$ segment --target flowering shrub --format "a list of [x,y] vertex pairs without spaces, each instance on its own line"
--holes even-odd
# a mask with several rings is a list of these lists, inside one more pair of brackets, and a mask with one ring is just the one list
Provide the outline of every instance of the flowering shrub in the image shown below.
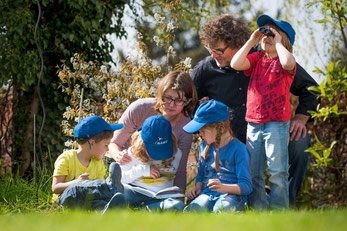
[[[123,111],[128,107],[130,103],[140,98],[155,97],[156,87],[160,78],[172,70],[180,70],[190,72],[191,68],[191,58],[188,57],[173,66],[168,65],[169,57],[176,55],[173,47],[171,44],[174,40],[173,32],[177,27],[172,19],[168,22],[165,21],[165,17],[155,14],[160,30],[159,34],[153,37],[153,39],[158,47],[166,47],[167,53],[165,61],[159,64],[155,64],[146,54],[147,49],[144,43],[139,40],[137,48],[138,54],[134,61],[129,56],[127,61],[123,63],[120,70],[115,72],[108,70],[106,66],[92,61],[85,61],[81,55],[75,54],[70,61],[72,65],[71,69],[64,61],[58,72],[60,80],[60,87],[62,91],[69,96],[70,106],[67,107],[63,115],[64,120],[61,123],[63,133],[71,137],[73,136],[73,129],[79,119],[91,115],[97,115],[101,116],[107,121],[114,124],[120,117]],[[69,140],[64,144],[68,147],[73,146],[73,142]],[[143,39],[142,35],[138,34],[138,39]]]

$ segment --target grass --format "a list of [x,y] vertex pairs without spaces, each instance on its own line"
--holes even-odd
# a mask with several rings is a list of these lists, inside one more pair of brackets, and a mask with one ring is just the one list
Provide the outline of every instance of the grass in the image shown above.
[[209,230],[213,231],[226,230],[235,230],[276,231],[280,230],[297,231],[309,231],[307,230],[321,231],[325,230],[334,231],[345,230],[347,213],[347,210],[338,210],[295,211],[275,212],[247,212],[240,214],[216,214],[204,213],[200,214],[194,213],[187,214],[179,213],[150,213],[142,211],[133,211],[127,210],[111,211],[103,216],[94,212],[84,212],[80,211],[48,213],[44,214],[31,213],[27,214],[16,214],[4,216],[0,216],[1,229],[6,231],[19,230],[33,231],[48,230],[52,231],[57,230],[81,230],[85,231],[92,230],[149,230],[153,231],[158,230],[162,231],[167,230],[179,231],[180,230]]
[[80,211],[67,211],[59,210],[50,204],[51,194],[50,184],[51,180],[47,173],[38,192],[38,199],[36,195],[37,190],[33,182],[17,177],[0,177],[0,230],[4,230],[8,231],[17,230],[35,231],[46,230],[52,231],[57,230],[72,230],[76,231],[81,230],[85,231],[92,230],[139,230],[143,231],[148,230],[154,231],[175,230],[173,231],[188,230],[208,230],[212,231],[227,230],[248,231],[246,230],[265,231],[275,231],[282,230],[295,231],[306,230],[323,231],[323,230],[334,231],[345,230],[347,225],[347,209],[303,210],[291,210],[279,212],[271,211],[262,212],[248,211],[238,214],[224,213],[220,214],[202,213],[172,213],[168,212],[162,213],[150,213],[146,211],[136,211],[128,209],[110,211],[103,215],[96,212]]

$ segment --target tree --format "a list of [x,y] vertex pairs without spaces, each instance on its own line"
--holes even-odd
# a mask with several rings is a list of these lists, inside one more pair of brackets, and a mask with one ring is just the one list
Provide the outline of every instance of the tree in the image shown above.
[[[47,121],[43,130],[43,143],[46,152],[61,152],[63,148],[60,126],[61,116],[69,99],[59,93],[57,71],[56,67],[62,59],[68,62],[75,52],[81,53],[89,59],[104,62],[112,61],[110,53],[113,49],[113,44],[106,38],[107,34],[114,33],[120,37],[125,36],[125,32],[122,26],[123,11],[126,4],[131,5],[132,0],[90,0],[68,1],[42,0],[42,13],[37,34],[38,38],[38,43],[43,52],[44,62],[44,71],[42,81],[41,95],[47,112]],[[0,5],[0,77],[0,86],[12,86],[13,114],[11,132],[13,136],[13,147],[12,156],[21,167],[19,172],[23,174],[27,170],[32,159],[33,148],[32,144],[33,122],[33,115],[37,114],[37,126],[41,125],[43,119],[37,94],[36,83],[38,79],[40,68],[40,60],[34,40],[34,29],[38,15],[38,6],[36,1],[30,0],[1,0]],[[2,110],[1,118],[5,118],[4,111]]]

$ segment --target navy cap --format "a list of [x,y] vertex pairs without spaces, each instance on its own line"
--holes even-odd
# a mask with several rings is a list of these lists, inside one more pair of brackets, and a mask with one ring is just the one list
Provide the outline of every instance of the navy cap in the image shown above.
[[124,124],[111,124],[107,123],[104,119],[98,116],[89,116],[85,118],[84,118],[80,121],[79,122],[74,129],[74,137],[77,138],[81,138],[87,140],[100,133],[105,130],[114,131],[122,128]]
[[230,108],[224,104],[218,101],[214,100],[210,100],[200,105],[196,112],[192,121],[191,121],[183,127],[183,131],[184,130],[189,133],[193,133],[196,132],[208,123],[215,123],[223,121],[229,119],[229,114]]
[[171,123],[162,115],[152,116],[145,120],[141,129],[141,137],[144,143],[147,152],[151,159],[156,160],[162,160],[171,158],[173,155],[172,131]]
[[259,16],[257,19],[257,23],[259,27],[263,26],[269,23],[269,22],[273,22],[287,34],[292,45],[294,44],[295,38],[295,32],[291,25],[287,22],[282,20],[276,20],[269,16],[264,14],[264,15]]

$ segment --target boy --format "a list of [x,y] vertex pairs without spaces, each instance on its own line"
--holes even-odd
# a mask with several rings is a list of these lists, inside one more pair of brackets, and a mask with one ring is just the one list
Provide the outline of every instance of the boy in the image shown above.
[[72,208],[77,207],[81,207],[89,209],[106,209],[110,207],[121,206],[125,205],[125,200],[124,195],[120,192],[124,191],[123,186],[120,182],[121,172],[119,165],[115,163],[110,166],[109,173],[109,177],[105,182],[104,178],[105,174],[105,168],[102,159],[105,154],[108,150],[108,146],[113,135],[113,131],[123,128],[123,124],[108,124],[105,120],[98,116],[90,116],[81,120],[74,129],[74,136],[79,146],[79,150],[70,150],[66,151],[58,157],[55,163],[55,169],[53,174],[52,191],[54,193],[52,201],[64,206]]

